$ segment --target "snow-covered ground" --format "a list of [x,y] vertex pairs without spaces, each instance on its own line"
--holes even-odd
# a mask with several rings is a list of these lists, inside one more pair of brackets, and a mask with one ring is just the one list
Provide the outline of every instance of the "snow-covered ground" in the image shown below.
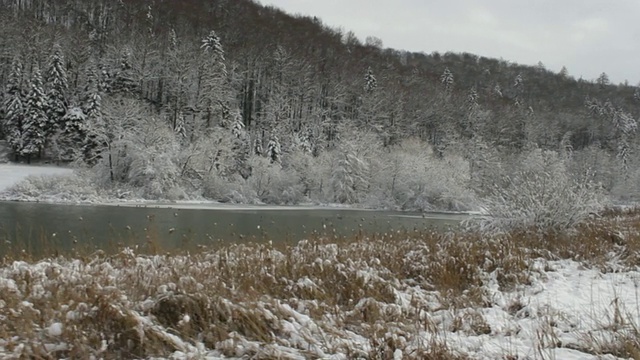
[[[613,259],[608,265],[610,271],[602,271],[571,260],[533,260],[529,269],[529,283],[509,289],[500,288],[499,270],[485,274],[482,288],[486,297],[484,305],[453,307],[441,302],[443,293],[413,284],[380,267],[380,259],[374,258],[367,263],[356,259],[340,259],[337,245],[327,244],[309,250],[324,255],[309,263],[304,246],[292,251],[299,259],[264,246],[254,254],[238,248],[207,254],[202,257],[182,256],[140,256],[127,249],[118,256],[102,260],[46,260],[33,264],[18,261],[0,268],[0,320],[0,358],[38,357],[43,358],[69,357],[71,348],[93,357],[117,357],[123,351],[162,352],[156,359],[349,359],[353,358],[410,359],[436,358],[457,359],[518,359],[609,360],[625,358],[617,355],[637,345],[640,308],[639,294],[640,271],[616,266]],[[282,296],[269,295],[257,296],[252,286],[246,294],[242,289],[254,277],[274,282],[266,287],[283,288]],[[334,282],[356,288],[352,298],[331,306],[329,290],[345,291]],[[278,278],[278,263],[286,259],[298,263],[292,278]],[[323,282],[323,277],[334,272],[340,275],[333,281]],[[244,274],[228,273],[229,269],[258,271]],[[433,348],[441,345],[446,353],[434,355]],[[24,324],[16,327],[6,325],[13,320]]]
[[71,169],[51,166],[32,166],[26,165],[4,164],[0,164],[0,193],[30,176],[70,175],[73,171]]

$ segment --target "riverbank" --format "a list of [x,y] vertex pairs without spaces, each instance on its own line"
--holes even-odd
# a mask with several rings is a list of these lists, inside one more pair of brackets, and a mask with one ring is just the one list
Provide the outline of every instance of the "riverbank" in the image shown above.
[[520,232],[491,238],[477,234],[397,233],[374,236],[361,234],[337,243],[322,237],[312,237],[293,246],[259,245],[237,245],[182,254],[165,254],[150,238],[146,247],[135,250],[126,248],[111,257],[98,253],[38,260],[25,257],[4,258],[0,273],[0,357],[89,358],[172,358],[341,359],[356,358],[379,359],[523,359],[546,358],[571,359],[612,359],[633,357],[640,353],[640,305],[638,290],[640,282],[640,219],[637,213],[611,213],[578,228],[574,234],[540,236]]
[[[0,201],[38,202],[53,204],[90,205],[104,205],[134,207],[189,209],[206,210],[249,210],[264,211],[287,210],[320,210],[324,209],[339,210],[355,210],[359,211],[394,210],[399,209],[373,208],[358,204],[314,203],[307,202],[294,205],[281,205],[263,204],[256,200],[248,203],[223,203],[198,196],[185,196],[180,199],[168,200],[153,200],[137,197],[133,189],[118,188],[102,189],[91,183],[88,176],[84,176],[74,173],[73,169],[53,166],[38,166],[7,164],[0,164]],[[472,211],[429,211],[423,216],[476,215],[480,213]]]

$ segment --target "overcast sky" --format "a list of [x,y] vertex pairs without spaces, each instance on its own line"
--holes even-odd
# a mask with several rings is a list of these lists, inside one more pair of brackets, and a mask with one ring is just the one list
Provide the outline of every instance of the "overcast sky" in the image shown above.
[[572,77],[594,79],[605,71],[612,82],[616,83],[628,80],[633,86],[640,81],[640,0],[392,0],[262,0],[263,5],[273,5],[290,13],[317,16],[327,25],[353,31],[362,41],[368,36],[375,36],[383,40],[384,46],[418,52],[468,52],[524,64],[534,65],[541,61],[550,70],[559,71],[564,64]]

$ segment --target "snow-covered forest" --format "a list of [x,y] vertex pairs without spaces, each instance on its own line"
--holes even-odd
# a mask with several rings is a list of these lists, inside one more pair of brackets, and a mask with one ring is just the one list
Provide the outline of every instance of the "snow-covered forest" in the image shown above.
[[[573,78],[566,68],[555,74],[542,65],[525,66],[465,53],[411,53],[383,48],[380,39],[370,38],[363,44],[354,34],[325,26],[318,18],[292,16],[249,0],[183,1],[178,2],[81,0],[52,1],[0,0],[0,139],[7,139],[15,161],[70,163],[79,168],[87,185],[145,198],[175,200],[199,197],[226,202],[293,204],[302,202],[351,204],[368,207],[419,210],[468,210],[483,207],[495,215],[506,214],[527,221],[535,211],[568,214],[558,205],[568,203],[580,209],[552,226],[567,226],[607,199],[626,203],[637,198],[640,163],[633,154],[637,151],[636,119],[640,114],[640,89],[626,84],[612,85],[604,72],[595,82]],[[535,203],[525,209],[517,204],[531,200],[536,193]]]

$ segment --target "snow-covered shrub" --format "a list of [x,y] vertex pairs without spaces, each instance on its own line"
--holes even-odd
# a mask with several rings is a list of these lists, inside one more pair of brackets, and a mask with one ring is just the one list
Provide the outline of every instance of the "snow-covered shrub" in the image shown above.
[[490,232],[502,232],[516,229],[561,232],[573,229],[578,224],[588,218],[589,214],[600,210],[605,201],[601,186],[593,180],[592,174],[587,173],[579,179],[573,178],[567,169],[564,160],[555,152],[536,149],[516,158],[510,170],[497,176],[496,180],[484,201],[483,209],[486,215],[480,222],[481,228]]
[[380,152],[372,162],[372,167],[376,170],[372,170],[371,184],[372,190],[368,193],[367,204],[376,207],[398,208],[406,210],[470,210],[476,202],[473,192],[469,188],[469,163],[461,157],[448,155],[443,158],[435,156],[429,145],[416,139],[410,139],[403,142],[400,146],[392,148],[388,153]]
[[25,201],[31,201],[36,200],[41,201],[64,202],[92,202],[99,198],[99,194],[89,176],[85,174],[74,173],[69,175],[52,175],[30,176],[10,188],[3,194],[6,199]]
[[215,172],[212,172],[205,177],[202,186],[202,194],[205,198],[215,200],[224,203],[243,203],[241,204],[255,203],[257,198],[256,194],[247,187],[243,187],[241,184],[242,180],[240,177],[234,177],[230,180],[225,179],[219,174]]
[[298,174],[292,169],[287,169],[276,163],[271,163],[269,159],[261,157],[255,156],[248,160],[251,170],[251,175],[247,180],[246,184],[257,196],[260,201],[271,204],[296,204],[302,201],[304,197],[303,192],[303,187],[298,178]]
[[310,199],[325,201],[325,191],[328,185],[331,174],[330,157],[326,152],[317,157],[315,157],[305,151],[298,150],[289,154],[286,158],[286,164],[283,165],[289,169],[294,169],[298,176],[298,182],[300,183],[302,194]]
[[614,175],[621,170],[616,168],[616,158],[606,150],[596,145],[594,145],[571,153],[571,157],[567,162],[567,168],[575,177],[579,177],[583,174],[589,172],[593,174],[593,180],[601,184],[605,191],[611,191],[615,185],[616,180],[621,177]]

